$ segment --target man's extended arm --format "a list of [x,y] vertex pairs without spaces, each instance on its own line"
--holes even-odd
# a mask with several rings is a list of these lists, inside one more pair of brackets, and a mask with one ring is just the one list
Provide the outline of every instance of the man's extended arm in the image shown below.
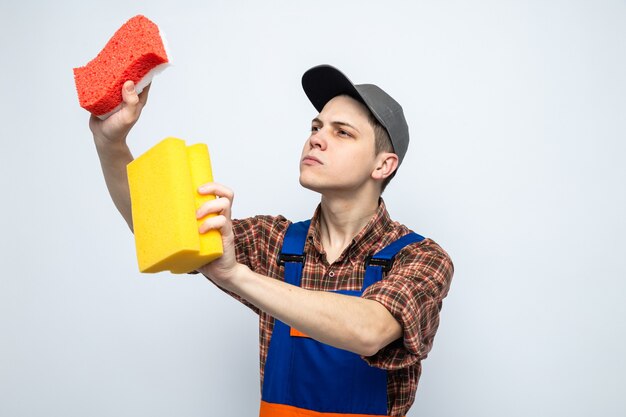
[[234,238],[231,220],[231,206],[234,195],[232,191],[219,184],[211,183],[199,188],[202,194],[213,194],[220,197],[204,204],[197,212],[198,218],[203,218],[210,213],[216,213],[215,217],[207,218],[200,228],[200,232],[205,232],[210,229],[219,229],[224,243],[224,255],[199,270],[217,285],[230,292],[236,294],[267,313],[315,339],[324,343],[365,356],[371,356],[402,335],[402,329],[399,323],[385,307],[377,301],[327,292],[306,290],[254,272],[245,265],[237,263],[235,256]]
[[114,204],[127,223],[130,229],[133,230],[130,197],[126,166],[134,159],[126,143],[127,136],[133,126],[137,121],[143,108],[146,104],[150,85],[138,96],[131,80],[127,81],[124,85],[122,91],[123,102],[121,109],[105,120],[101,120],[92,115],[89,122],[90,129],[91,129],[107,187]]
[[365,356],[371,356],[403,334],[400,325],[384,306],[375,301],[362,298],[343,295],[331,292],[307,290],[281,281],[257,274],[244,265],[239,265],[234,275],[226,288],[242,297],[262,310],[304,333],[318,341]]

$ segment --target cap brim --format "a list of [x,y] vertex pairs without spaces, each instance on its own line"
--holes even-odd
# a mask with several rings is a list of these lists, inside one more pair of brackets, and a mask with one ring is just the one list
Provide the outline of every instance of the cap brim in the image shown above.
[[302,86],[307,96],[317,111],[321,112],[324,106],[333,98],[339,95],[345,94],[365,104],[365,102],[351,81],[340,71],[334,67],[329,65],[320,65],[310,69],[303,74],[302,79]]

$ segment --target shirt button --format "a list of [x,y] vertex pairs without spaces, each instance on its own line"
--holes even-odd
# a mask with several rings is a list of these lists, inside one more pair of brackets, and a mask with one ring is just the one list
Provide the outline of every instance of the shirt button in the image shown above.
[[336,274],[332,271],[331,270],[328,274],[330,277],[334,277],[335,275]]

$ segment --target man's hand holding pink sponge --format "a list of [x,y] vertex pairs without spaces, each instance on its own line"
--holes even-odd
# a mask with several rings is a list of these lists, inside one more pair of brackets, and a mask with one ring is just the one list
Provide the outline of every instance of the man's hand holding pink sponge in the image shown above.
[[136,15],[119,28],[96,57],[83,67],[74,68],[74,76],[80,104],[84,108],[103,120],[119,109],[122,102],[121,87],[128,79],[136,84],[135,88],[138,94],[150,83],[154,75],[162,71],[169,63],[168,55],[163,37],[157,25],[143,15]]

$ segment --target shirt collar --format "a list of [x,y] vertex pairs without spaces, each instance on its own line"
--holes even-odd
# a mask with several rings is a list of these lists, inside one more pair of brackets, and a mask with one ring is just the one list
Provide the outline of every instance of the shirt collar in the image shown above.
[[[340,261],[348,254],[353,254],[357,256],[362,253],[369,254],[376,245],[382,243],[382,238],[391,223],[390,217],[387,211],[386,206],[382,198],[380,198],[378,207],[375,214],[361,231],[354,237],[352,241],[337,260]],[[311,226],[308,233],[308,240],[312,243],[315,250],[319,253],[325,253],[321,241],[321,229],[320,227],[321,203],[317,207],[311,220]]]

